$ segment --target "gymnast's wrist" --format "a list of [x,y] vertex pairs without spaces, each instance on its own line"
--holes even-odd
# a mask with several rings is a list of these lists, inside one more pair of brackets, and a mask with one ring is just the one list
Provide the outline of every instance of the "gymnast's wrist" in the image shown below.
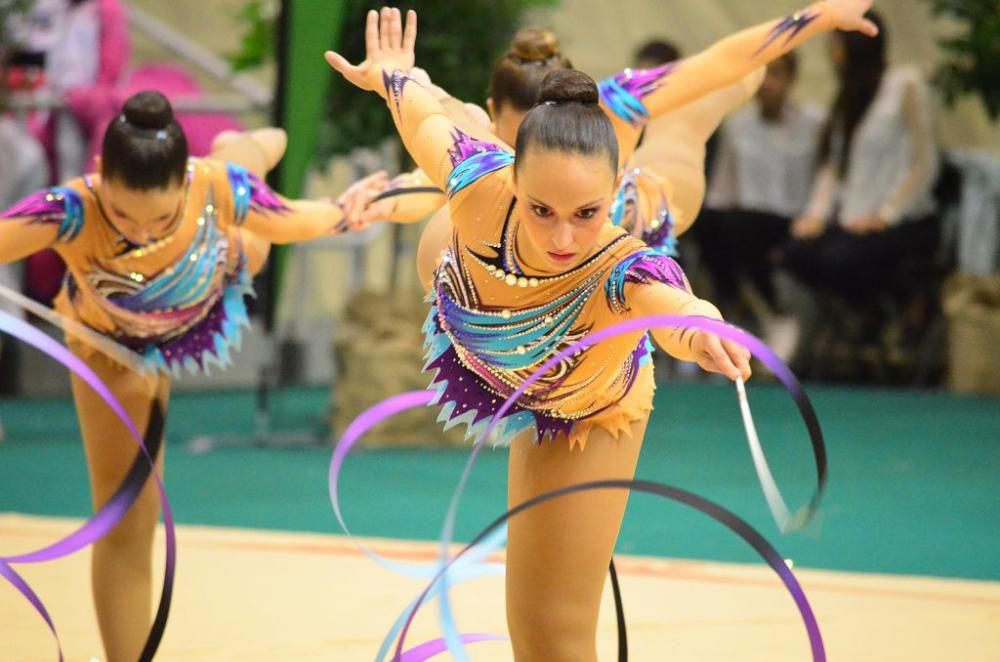
[[375,64],[367,69],[365,76],[367,86],[384,100],[388,101],[390,94],[390,82],[395,75],[404,75],[407,73],[390,61],[386,61]]
[[704,317],[721,321],[723,318],[720,310],[713,304],[706,300],[698,298],[691,298],[693,299],[682,306],[679,313],[683,315],[692,316]]

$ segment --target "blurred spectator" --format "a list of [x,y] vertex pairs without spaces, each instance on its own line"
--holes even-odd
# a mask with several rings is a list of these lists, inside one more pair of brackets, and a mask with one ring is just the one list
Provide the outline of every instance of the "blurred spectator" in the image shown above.
[[[49,176],[44,151],[40,145],[26,130],[24,126],[3,113],[4,103],[2,86],[0,86],[0,155],[4,155],[0,160],[0,209],[4,209],[30,194],[49,185]],[[0,264],[0,285],[21,293],[23,285],[23,263]],[[0,310],[21,318],[21,309],[0,299]],[[3,357],[3,337],[0,333],[0,361]],[[3,439],[3,427],[0,421],[0,439]],[[2,364],[9,367],[9,361]],[[5,366],[6,376],[10,376]]]
[[[4,101],[0,87],[0,152],[3,156],[0,160],[0,209],[4,209],[30,194],[47,186],[49,182],[49,175],[44,152],[40,145],[26,130],[24,126],[11,117],[3,113]],[[19,292],[22,288],[23,264],[0,264],[0,284]],[[18,310],[6,305],[0,299],[0,309],[16,314]]]
[[21,50],[14,57],[15,65],[40,67],[44,73],[38,89],[68,104],[68,108],[32,114],[32,128],[49,152],[52,173],[56,181],[64,181],[80,175],[92,167],[88,159],[89,146],[93,136],[88,124],[79,118],[88,111],[88,104],[92,99],[106,96],[122,82],[131,49],[125,5],[119,0],[39,0],[28,15],[16,23],[14,33]]
[[[795,239],[786,250],[785,266],[796,281],[812,289],[836,295],[859,311],[887,295],[905,296],[914,283],[923,282],[938,245],[940,223],[935,214],[933,187],[939,163],[932,127],[932,104],[925,84],[917,70],[887,67],[887,33],[881,18],[872,11],[871,17],[880,27],[879,37],[871,38],[856,34],[833,33],[829,53],[839,80],[839,88],[822,136],[820,151],[821,165],[806,212],[790,228]],[[870,328],[865,333],[879,332]]]
[[795,103],[790,97],[797,77],[797,57],[793,51],[771,64],[757,93],[755,104],[740,111],[727,120],[719,134],[719,147],[705,204],[706,210],[699,219],[695,232],[701,248],[703,262],[711,273],[717,301],[724,311],[732,312],[741,296],[741,283],[747,283],[753,287],[748,298],[754,303],[756,321],[768,332],[769,344],[784,342],[775,314],[779,309],[772,275],[781,258],[781,249],[787,241],[792,219],[801,215],[806,206],[816,168],[817,150],[823,119],[823,112],[815,105]]
[[653,68],[680,59],[681,55],[679,50],[675,45],[668,41],[660,39],[652,39],[641,46],[636,52],[634,58],[634,66],[639,69],[644,69]]

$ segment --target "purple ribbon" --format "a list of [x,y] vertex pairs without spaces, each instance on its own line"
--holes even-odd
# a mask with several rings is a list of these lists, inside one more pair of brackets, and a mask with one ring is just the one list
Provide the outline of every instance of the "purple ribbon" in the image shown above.
[[[419,645],[402,654],[398,659],[402,662],[421,662],[432,658],[449,649],[443,638],[439,638]],[[463,643],[474,643],[488,641],[501,641],[507,638],[488,634],[474,634],[461,634],[461,639]]]
[[[622,489],[659,496],[688,506],[718,521],[745,540],[766,562],[776,573],[791,595],[805,625],[814,662],[827,662],[821,633],[812,608],[801,586],[779,552],[757,531],[748,523],[732,512],[717,504],[688,491],[658,482],[642,480],[604,480],[577,484],[551,491],[535,497],[506,512],[487,526],[453,557],[449,559],[432,583],[443,577],[453,563],[508,520],[524,511],[551,500],[578,492],[603,489]],[[402,650],[409,627],[429,589],[425,589],[418,599],[401,633],[392,662],[419,662],[428,658],[406,657]]]
[[10,582],[29,602],[41,616],[51,631],[56,642],[60,662],[63,662],[64,658],[59,637],[55,625],[43,603],[27,582],[6,562],[0,558],[0,574]]
[[161,403],[155,398],[151,404],[150,419],[144,441],[127,412],[112,392],[87,365],[64,346],[33,326],[0,310],[0,330],[34,347],[60,363],[90,386],[108,405],[138,445],[140,452],[119,488],[107,503],[78,529],[55,543],[32,552],[0,558],[0,572],[31,603],[53,632],[62,661],[62,650],[55,627],[40,599],[8,564],[50,561],[70,555],[99,540],[115,528],[135,501],[149,476],[154,478],[161,500],[166,538],[166,560],[162,592],[156,615],[139,660],[149,662],[156,653],[165,628],[171,601],[176,562],[176,539],[173,515],[162,481],[156,472],[154,456],[162,435],[164,414]]
[[[506,413],[526,390],[551,368],[574,353],[614,336],[657,328],[674,327],[702,330],[742,345],[773,372],[791,394],[806,424],[812,444],[818,477],[817,489],[797,520],[803,524],[809,521],[818,507],[826,486],[827,462],[822,433],[814,410],[794,374],[756,337],[731,325],[710,318],[672,315],[660,315],[629,320],[588,335],[580,341],[554,355],[537,370],[503,403],[473,448],[453,497],[443,527],[441,544],[443,565],[431,586],[439,579],[444,584],[440,601],[443,622],[451,622],[446,571],[457,557],[447,558],[459,502],[479,451]],[[791,594],[802,616],[809,638],[814,661],[823,662],[825,657],[821,634],[806,596],[779,554],[759,533],[731,512],[694,494],[665,485],[648,481],[601,481],[561,489],[524,503],[499,518],[458,555],[461,555],[513,515],[549,499],[585,489],[633,489],[659,495],[685,504],[721,522],[751,544],[779,576]],[[366,411],[351,424],[355,435],[372,427],[401,409],[402,401],[383,409],[379,404]],[[400,634],[393,661],[403,662],[405,638],[416,612],[429,591],[430,585],[418,599]],[[392,399],[407,399],[417,407],[423,399],[414,393]],[[465,654],[460,639],[452,647],[455,654]],[[342,463],[346,450],[337,459]]]

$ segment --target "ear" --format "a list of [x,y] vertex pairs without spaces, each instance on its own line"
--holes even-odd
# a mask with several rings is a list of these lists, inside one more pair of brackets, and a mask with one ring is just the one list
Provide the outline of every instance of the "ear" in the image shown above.
[[613,192],[616,193],[619,189],[621,187],[625,172],[625,167],[619,167],[615,180]]
[[492,121],[495,123],[496,119],[496,110],[494,102],[491,96],[486,99],[486,105],[488,113]]
[[94,160],[94,165],[95,171],[103,176],[103,163],[101,155],[95,155]]

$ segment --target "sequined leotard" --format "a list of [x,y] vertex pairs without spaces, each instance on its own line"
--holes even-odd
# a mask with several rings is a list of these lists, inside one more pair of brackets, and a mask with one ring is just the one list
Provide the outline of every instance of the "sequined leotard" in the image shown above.
[[36,224],[59,225],[56,249],[68,265],[66,281],[55,303],[57,310],[141,353],[149,366],[178,373],[181,367],[194,371],[228,364],[230,348],[239,344],[241,328],[248,324],[244,296],[253,292],[238,227],[253,209],[281,214],[290,210],[262,181],[238,165],[204,159],[191,159],[187,168],[182,206],[169,232],[155,242],[140,246],[133,244],[114,225],[95,192],[97,176],[87,176],[33,195],[0,214],[0,219],[25,218],[29,226]]
[[[455,235],[435,275],[431,312],[425,327],[429,352],[427,369],[435,371],[434,381],[447,423],[465,422],[477,431],[508,396],[550,356],[590,333],[626,319],[625,282],[662,281],[679,288],[687,288],[684,276],[677,264],[615,226],[604,225],[596,251],[578,267],[557,276],[534,272],[519,260],[516,239],[518,221],[513,212],[512,155],[501,148],[463,135],[456,135],[453,173],[449,179]],[[565,433],[573,444],[584,445],[589,429],[597,423],[616,435],[651,407],[653,385],[651,369],[643,367],[648,350],[644,334],[636,333],[588,349],[563,361],[527,390],[505,420],[496,441],[508,441],[523,430],[531,430],[538,440]]]

